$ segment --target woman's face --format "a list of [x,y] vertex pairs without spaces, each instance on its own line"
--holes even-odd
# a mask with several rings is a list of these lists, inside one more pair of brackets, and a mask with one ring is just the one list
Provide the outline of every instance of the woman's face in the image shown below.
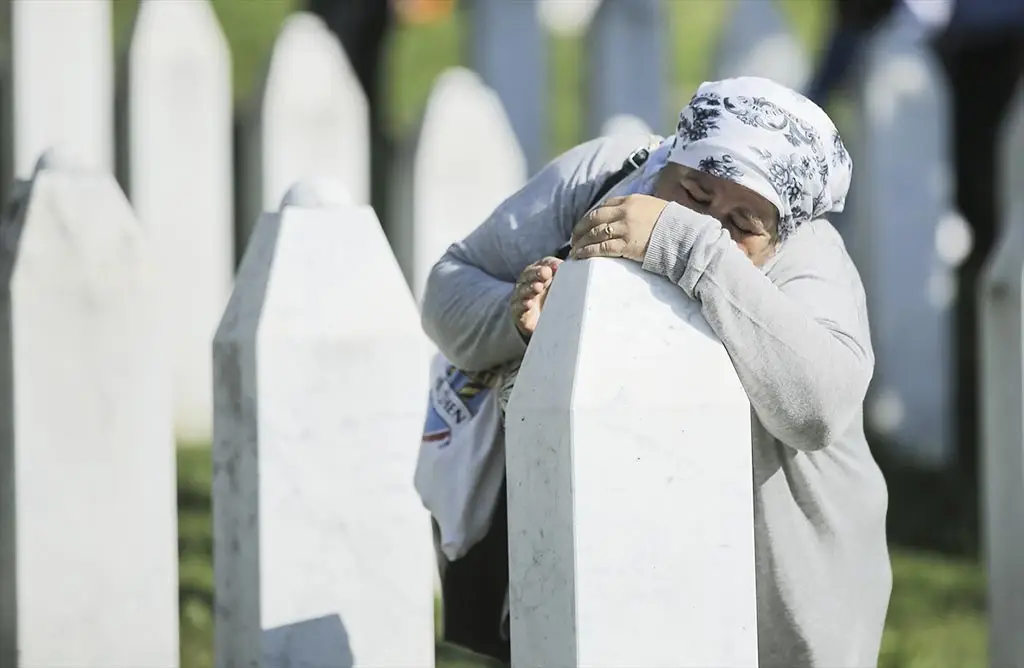
[[756,266],[761,266],[773,256],[776,247],[778,213],[774,206],[766,199],[743,186],[675,163],[669,162],[659,173],[653,195],[667,201],[673,201],[700,213],[715,217],[730,234],[736,243]]

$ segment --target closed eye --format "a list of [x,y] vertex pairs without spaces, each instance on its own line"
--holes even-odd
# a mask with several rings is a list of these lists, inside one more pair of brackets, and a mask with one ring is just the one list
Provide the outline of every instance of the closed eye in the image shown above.
[[707,206],[711,204],[711,199],[707,197],[703,197],[694,192],[692,188],[684,184],[684,189],[691,200],[695,203],[702,206]]

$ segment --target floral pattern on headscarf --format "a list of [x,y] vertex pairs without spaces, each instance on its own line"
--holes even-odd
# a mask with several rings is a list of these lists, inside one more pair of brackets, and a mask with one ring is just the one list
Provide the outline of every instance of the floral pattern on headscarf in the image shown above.
[[771,80],[754,77],[741,77],[702,84],[681,114],[668,160],[747,187],[769,200],[779,212],[779,235],[784,239],[803,223],[826,214],[843,210],[852,174],[852,161],[833,122],[821,108],[800,94]]

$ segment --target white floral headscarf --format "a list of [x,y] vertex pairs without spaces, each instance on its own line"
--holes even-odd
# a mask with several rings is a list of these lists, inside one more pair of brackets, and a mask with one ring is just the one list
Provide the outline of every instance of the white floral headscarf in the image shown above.
[[753,77],[741,77],[703,83],[682,112],[668,160],[743,185],[769,200],[779,211],[779,237],[784,239],[803,223],[828,213],[843,211],[852,173],[852,161],[833,122],[821,108],[799,93],[768,79]]

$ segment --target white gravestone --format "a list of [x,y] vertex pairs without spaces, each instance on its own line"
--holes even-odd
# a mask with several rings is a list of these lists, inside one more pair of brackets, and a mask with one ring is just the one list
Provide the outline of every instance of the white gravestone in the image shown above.
[[559,270],[517,380],[506,418],[509,509],[512,664],[518,668],[657,666],[665,667],[758,666],[750,407],[728,355],[692,301],[678,287],[628,261],[602,259],[565,263]]
[[19,182],[3,216],[0,264],[4,287],[0,312],[0,429],[0,551],[0,665],[27,668],[43,666],[178,666],[178,593],[174,439],[172,424],[169,365],[158,321],[160,306],[151,234],[137,220],[113,177],[51,155],[29,183]]
[[458,67],[447,70],[437,80],[428,99],[410,157],[399,161],[400,183],[396,196],[399,200],[391,241],[417,302],[421,299],[428,274],[449,246],[467,236],[488,217],[499,204],[523,185],[527,177],[527,164],[499,97],[474,72]]
[[[369,112],[365,95],[339,41],[319,17],[307,12],[295,12],[284,23],[274,44],[257,114],[249,132],[245,202],[248,208],[243,214],[243,226],[252,225],[262,211],[275,211],[290,186],[297,181],[322,177],[339,182],[351,195],[356,204],[367,204],[370,197],[370,157]],[[244,228],[241,236],[243,244],[250,231]]]
[[112,8],[110,0],[53,0],[43,1],[20,0],[10,2],[7,43],[11,81],[7,101],[12,134],[11,141],[13,175],[21,179],[30,178],[38,156],[51,145],[66,145],[90,167],[106,170],[113,168],[114,130]]
[[307,185],[280,212],[264,214],[256,225],[214,343],[215,410],[213,462],[214,561],[217,603],[215,645],[217,668],[299,666],[323,668],[394,666],[431,667],[434,661],[433,598],[434,555],[430,521],[412,485],[428,390],[429,346],[421,330],[417,310],[371,207],[334,204],[334,196]]
[[587,60],[586,93],[586,127],[588,136],[598,136],[607,121],[617,115],[628,114],[635,116],[651,127],[662,127],[666,118],[663,92],[667,79],[665,51],[665,4],[660,0],[603,0],[586,34],[585,47]]
[[173,352],[175,423],[177,436],[182,442],[209,443],[212,436],[212,369],[209,351],[216,326],[229,296],[234,265],[231,60],[226,41],[208,0],[179,1],[143,0],[139,5],[129,53],[129,122],[128,127],[130,199],[142,223],[154,233],[163,262],[165,325]]
[[1008,139],[1004,144],[1004,191],[1011,199],[1003,204],[1007,219],[994,252],[985,269],[980,297],[981,334],[982,478],[985,549],[988,577],[989,647],[991,666],[1024,666],[1024,636],[1019,632],[1024,624],[1024,427],[1021,417],[1024,412],[1024,280],[1024,203],[1019,186],[1024,180],[1024,94],[1021,94],[1004,130]]
[[802,90],[810,75],[810,64],[802,46],[796,38],[779,8],[776,0],[743,0],[730,3],[732,10],[725,29],[717,45],[714,58],[713,73],[715,80],[740,76],[757,76],[771,79],[796,90]]
[[526,157],[530,173],[538,171],[547,161],[547,37],[541,25],[535,0],[471,0],[468,4],[470,24],[467,36],[470,41],[470,67],[479,73],[484,82],[495,90],[506,109],[513,129]]
[[930,466],[944,466],[952,457],[951,352],[951,309],[956,290],[954,269],[966,254],[969,242],[964,223],[953,211],[948,154],[948,107],[945,79],[911,15],[904,9],[883,25],[865,50],[862,74],[854,98],[859,124],[849,143],[855,166],[846,239],[865,281],[876,359],[876,370],[867,412],[869,425],[901,449],[902,454]]
[[557,35],[565,37],[575,37],[581,35],[589,26],[602,0],[537,0],[537,6],[538,16],[543,26],[549,31]]
[[651,127],[641,119],[635,116],[628,114],[621,114],[612,117],[606,121],[601,129],[601,136],[632,136],[649,135],[653,134]]

